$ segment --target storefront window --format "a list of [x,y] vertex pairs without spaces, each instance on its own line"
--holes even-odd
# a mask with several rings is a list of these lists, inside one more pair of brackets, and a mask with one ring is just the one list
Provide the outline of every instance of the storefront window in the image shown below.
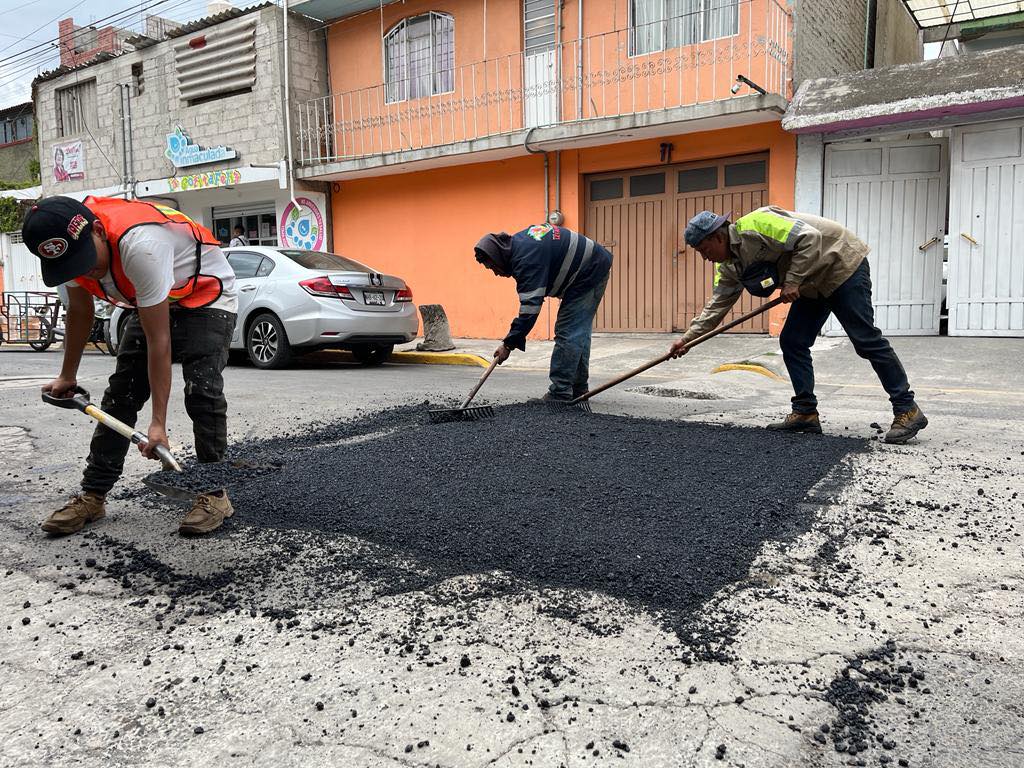
[[243,242],[234,245],[267,246],[274,247],[279,246],[275,208],[272,204],[257,204],[249,208],[233,207],[229,209],[213,209],[214,232],[223,246],[230,246],[237,236],[236,228],[241,227]]

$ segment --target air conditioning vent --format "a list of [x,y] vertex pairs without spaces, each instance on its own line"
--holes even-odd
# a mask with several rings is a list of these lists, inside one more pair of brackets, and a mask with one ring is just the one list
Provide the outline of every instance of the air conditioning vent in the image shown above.
[[[234,24],[221,26],[204,34],[183,38],[174,45],[175,63],[180,99],[190,105],[210,100],[217,97],[251,91],[255,84],[256,72],[255,36],[257,19],[255,14]],[[195,43],[200,38],[204,38],[204,44]]]

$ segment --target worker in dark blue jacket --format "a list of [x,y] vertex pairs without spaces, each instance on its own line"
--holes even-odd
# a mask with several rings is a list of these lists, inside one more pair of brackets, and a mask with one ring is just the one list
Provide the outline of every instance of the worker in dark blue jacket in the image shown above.
[[543,399],[547,401],[566,402],[588,390],[589,362],[593,321],[607,285],[613,256],[607,249],[583,235],[565,228],[545,224],[530,227],[513,235],[504,232],[485,235],[475,247],[476,260],[497,275],[515,278],[520,302],[519,315],[512,323],[510,331],[493,355],[503,364],[513,349],[525,350],[526,338],[537,320],[545,297],[558,297],[561,301],[554,329],[555,343],[550,366],[550,389]]

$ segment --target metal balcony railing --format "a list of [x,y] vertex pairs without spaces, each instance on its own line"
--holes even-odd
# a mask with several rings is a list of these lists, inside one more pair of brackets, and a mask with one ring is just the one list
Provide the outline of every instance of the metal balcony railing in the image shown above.
[[654,112],[733,98],[751,93],[745,86],[735,89],[737,75],[744,75],[769,92],[789,98],[791,82],[791,16],[779,0],[714,0],[712,11],[634,24],[631,28],[568,41],[539,52],[512,54],[438,71],[427,71],[410,78],[318,98],[297,106],[300,164],[311,165],[438,147],[524,131],[530,128]]

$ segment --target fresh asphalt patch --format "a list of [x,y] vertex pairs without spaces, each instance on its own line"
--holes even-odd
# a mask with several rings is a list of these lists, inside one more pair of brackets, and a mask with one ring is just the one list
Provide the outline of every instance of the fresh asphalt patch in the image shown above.
[[[573,616],[570,594],[599,592],[650,614],[704,652],[729,635],[726,627],[694,627],[694,614],[722,587],[743,580],[763,543],[792,538],[810,529],[816,508],[806,498],[815,485],[841,482],[843,459],[865,447],[864,441],[826,436],[797,436],[726,426],[632,418],[524,405],[499,408],[493,421],[428,424],[424,407],[403,407],[341,423],[317,425],[295,435],[237,446],[235,455],[255,465],[280,464],[274,473],[227,466],[193,467],[179,483],[193,490],[227,483],[236,512],[226,530],[261,534],[289,551],[300,538],[302,551],[348,536],[369,544],[377,553],[323,560],[307,574],[317,590],[362,571],[380,593],[426,591],[456,576],[501,574],[500,590],[566,590],[562,615]],[[272,584],[273,558],[234,563],[229,584],[251,586],[255,593],[247,598],[234,591],[227,607],[268,604],[265,589]],[[171,588],[217,593],[215,574],[197,580],[174,571],[163,578]],[[272,616],[301,609],[312,599],[309,586],[291,594],[278,592]],[[159,570],[150,556],[138,553],[120,560],[122,577]]]

